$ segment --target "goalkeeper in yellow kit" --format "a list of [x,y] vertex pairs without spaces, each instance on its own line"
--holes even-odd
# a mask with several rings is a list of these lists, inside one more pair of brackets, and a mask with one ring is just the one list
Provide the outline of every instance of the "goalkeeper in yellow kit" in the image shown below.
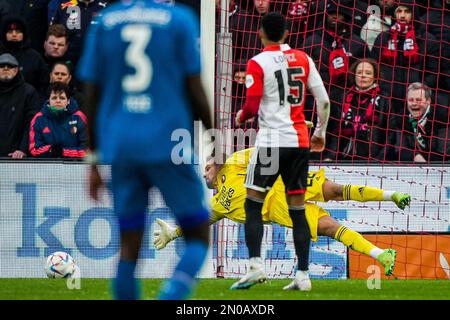
[[[326,202],[330,200],[340,201],[345,200],[352,200],[361,202],[372,201],[392,201],[402,210],[410,203],[411,197],[401,192],[387,191],[367,186],[347,185],[341,185],[326,179],[323,168],[315,172],[309,172],[308,177],[307,191],[305,196],[306,206],[306,217],[310,228],[312,241],[317,241],[318,235],[331,237],[356,251],[373,257],[383,265],[386,275],[391,275],[395,265],[396,251],[392,249],[381,249],[375,246],[358,233],[340,224],[325,210],[311,201]],[[209,188],[217,189],[217,194],[211,199],[211,208],[210,225],[224,218],[228,218],[239,223],[245,223],[245,212],[244,207],[246,192],[244,185],[246,170],[253,148],[234,153],[223,165],[216,164],[212,158],[206,164],[204,178]],[[279,177],[265,199],[262,211],[264,224],[273,222],[286,227],[292,228],[292,222],[289,215],[286,201],[284,184]],[[162,229],[154,231],[154,245],[159,250],[165,247],[168,243],[181,235],[181,229],[170,226],[164,220],[156,219]],[[297,289],[294,282],[283,289]]]

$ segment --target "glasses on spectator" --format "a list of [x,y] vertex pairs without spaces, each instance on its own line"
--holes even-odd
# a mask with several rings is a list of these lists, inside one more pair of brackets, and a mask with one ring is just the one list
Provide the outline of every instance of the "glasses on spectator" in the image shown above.
[[0,64],[0,69],[1,69],[5,68],[10,69],[17,67],[9,64]]

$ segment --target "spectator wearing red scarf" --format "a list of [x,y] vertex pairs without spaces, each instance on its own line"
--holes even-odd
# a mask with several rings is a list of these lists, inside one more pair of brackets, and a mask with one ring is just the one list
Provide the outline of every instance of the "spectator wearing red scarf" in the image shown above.
[[371,5],[367,9],[367,13],[368,15],[366,24],[362,27],[361,34],[361,38],[366,41],[371,51],[377,37],[380,33],[384,31],[388,31],[391,27],[393,23],[393,19],[395,7],[395,0],[373,0]]
[[414,0],[400,0],[398,5],[395,10],[395,21],[390,30],[381,33],[375,41],[372,53],[375,60],[381,63],[381,69],[384,81],[380,82],[381,87],[386,90],[387,94],[392,96],[394,100],[392,102],[394,111],[403,112],[403,103],[405,96],[406,88],[410,83],[417,82],[423,82],[428,84],[432,88],[436,88],[438,71],[439,43],[433,35],[425,31],[419,23],[419,14],[414,2]]
[[358,36],[351,33],[351,11],[345,7],[336,5],[331,1],[327,9],[325,30],[318,30],[311,36],[306,39],[304,49],[307,53],[311,51],[311,56],[319,65],[319,71],[324,82],[336,85],[338,84],[344,87],[347,72],[350,64],[358,58],[362,58],[368,56],[368,49],[366,43]]
[[369,161],[375,159],[383,159],[382,150],[387,137],[387,117],[389,109],[389,100],[381,94],[377,83],[378,73],[378,64],[372,59],[362,59],[352,64],[350,68],[351,87],[346,91],[341,108],[341,113],[339,131],[329,135],[331,152],[328,152],[327,158],[333,158],[333,151],[337,151],[337,158],[347,160],[362,160]]
[[[320,29],[306,39],[303,50],[310,55],[315,62],[330,98],[331,105],[329,122],[328,127],[329,132],[337,132],[339,129],[340,113],[343,95],[347,86],[348,74],[349,66],[359,58],[364,58],[369,56],[369,50],[366,43],[356,34],[352,32],[352,20],[351,11],[344,6],[337,6],[333,1],[329,1],[326,13],[326,30]],[[312,98],[308,96],[305,106],[312,109],[305,110],[306,118],[310,120],[314,103]],[[329,140],[328,138],[326,149],[330,149]]]

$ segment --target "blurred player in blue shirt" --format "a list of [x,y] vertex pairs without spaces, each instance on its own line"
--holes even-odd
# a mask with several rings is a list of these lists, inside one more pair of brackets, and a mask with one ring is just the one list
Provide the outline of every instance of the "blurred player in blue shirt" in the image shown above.
[[171,158],[172,149],[178,141],[171,141],[171,134],[179,128],[193,132],[193,120],[200,119],[208,130],[212,127],[212,119],[200,79],[199,29],[197,16],[186,7],[163,4],[152,1],[136,0],[114,4],[103,11],[89,31],[78,71],[79,78],[83,81],[88,104],[87,112],[92,160],[90,183],[90,195],[98,201],[98,189],[104,184],[96,166],[97,159],[104,163],[111,164],[112,184],[115,212],[118,217],[121,236],[121,248],[117,274],[113,284],[114,299],[139,299],[139,289],[134,274],[143,236],[149,189],[154,186],[160,190],[166,202],[181,225],[186,239],[186,249],[171,278],[165,282],[159,294],[159,299],[183,299],[188,298],[195,283],[194,277],[201,267],[206,256],[209,238],[208,215],[203,202],[203,188],[191,164],[175,165]]

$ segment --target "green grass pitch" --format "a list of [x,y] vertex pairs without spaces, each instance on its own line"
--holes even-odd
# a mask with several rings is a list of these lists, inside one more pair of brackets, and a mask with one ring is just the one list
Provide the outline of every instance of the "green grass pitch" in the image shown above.
[[[202,279],[199,283],[192,298],[204,300],[291,300],[295,299],[344,300],[352,299],[369,300],[395,300],[399,299],[450,300],[450,280],[382,280],[380,289],[368,290],[365,280],[312,280],[313,290],[308,293],[296,291],[283,292],[282,287],[291,281],[287,279],[279,280],[270,280],[264,284],[259,284],[248,290],[232,291],[228,289],[235,280],[231,279]],[[111,299],[110,287],[111,279],[81,279],[81,288],[71,290],[67,288],[66,280],[62,279],[0,279],[0,299],[39,300],[49,299],[54,300],[96,300]],[[155,299],[158,290],[162,283],[162,279],[145,279],[141,281],[142,287],[143,299]]]

